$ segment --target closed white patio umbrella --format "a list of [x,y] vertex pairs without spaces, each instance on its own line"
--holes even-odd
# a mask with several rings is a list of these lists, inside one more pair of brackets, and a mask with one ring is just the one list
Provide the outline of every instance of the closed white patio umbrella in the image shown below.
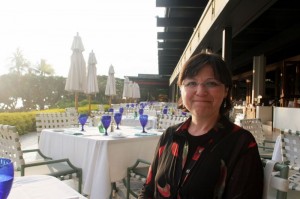
[[84,51],[84,47],[81,38],[77,32],[77,34],[73,40],[72,46],[71,48],[73,52],[71,56],[71,63],[68,75],[66,82],[65,89],[67,91],[74,92],[75,94],[75,107],[77,111],[78,109],[78,93],[83,92],[81,93],[85,92],[86,88],[86,63],[83,56],[82,52]]
[[130,98],[129,91],[129,78],[127,77],[125,77],[124,81],[123,94],[122,96],[124,100],[125,98],[126,100]]
[[140,90],[139,86],[135,81],[133,84],[132,94],[132,98],[135,99],[139,99],[140,97]]
[[134,84],[133,86],[134,83],[131,81],[129,81],[128,86],[128,98],[131,99],[132,99],[133,95],[133,88]]
[[111,107],[111,102],[112,96],[116,95],[116,90],[115,79],[114,75],[115,71],[114,72],[114,67],[111,65],[109,69],[107,81],[106,85],[105,94],[105,95],[109,96],[109,104]]
[[94,52],[93,51],[89,54],[88,65],[87,83],[86,95],[87,94],[88,94],[89,106],[89,114],[91,111],[91,95],[94,94],[98,93],[99,91],[97,77],[97,70],[96,66],[97,62]]

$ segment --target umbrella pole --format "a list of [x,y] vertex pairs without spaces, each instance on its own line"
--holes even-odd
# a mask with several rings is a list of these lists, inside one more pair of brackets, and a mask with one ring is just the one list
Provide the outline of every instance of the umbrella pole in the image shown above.
[[88,95],[89,107],[89,111],[88,113],[90,116],[91,112],[91,95]]
[[109,105],[111,109],[111,96],[109,96]]
[[79,93],[75,92],[75,108],[78,113],[78,94]]

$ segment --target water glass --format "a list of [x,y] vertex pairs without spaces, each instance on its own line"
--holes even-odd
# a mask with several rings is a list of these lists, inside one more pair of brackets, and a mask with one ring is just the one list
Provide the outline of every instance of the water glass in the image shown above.
[[143,133],[146,133],[145,128],[146,124],[147,126],[148,120],[148,115],[140,115],[139,119],[140,121],[141,126],[142,124],[143,129]]
[[0,158],[0,197],[1,199],[5,199],[7,198],[9,194],[13,183],[14,175],[14,168],[13,163],[10,159],[4,158]]
[[88,117],[88,115],[86,114],[80,114],[78,120],[79,118],[79,121],[82,127],[81,131],[84,131],[84,126],[87,121]]
[[111,121],[111,116],[109,115],[103,115],[101,119],[101,121],[103,125],[103,126],[105,129],[105,134],[103,135],[107,136],[108,134],[107,135],[107,130],[110,125]]

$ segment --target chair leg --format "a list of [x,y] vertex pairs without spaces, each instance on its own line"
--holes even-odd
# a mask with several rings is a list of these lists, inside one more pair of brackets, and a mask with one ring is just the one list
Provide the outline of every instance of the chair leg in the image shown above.
[[118,192],[117,185],[116,187],[116,182],[112,182],[111,185],[112,188],[111,189],[110,199],[114,197],[115,197],[115,193]]
[[127,188],[126,199],[129,199],[130,192],[129,194],[130,190],[130,171],[127,171],[127,183],[126,181],[127,187],[126,185]]
[[79,172],[78,175],[78,192],[81,193],[82,193],[82,172]]

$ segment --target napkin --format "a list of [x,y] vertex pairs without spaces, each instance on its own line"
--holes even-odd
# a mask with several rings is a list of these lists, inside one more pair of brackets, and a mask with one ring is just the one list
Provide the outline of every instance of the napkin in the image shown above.
[[146,132],[148,133],[136,133],[133,135],[138,136],[155,136],[158,134],[154,133],[150,133]]
[[79,131],[72,131],[68,130],[70,131],[66,130],[62,133],[70,135],[83,135],[83,133]]

